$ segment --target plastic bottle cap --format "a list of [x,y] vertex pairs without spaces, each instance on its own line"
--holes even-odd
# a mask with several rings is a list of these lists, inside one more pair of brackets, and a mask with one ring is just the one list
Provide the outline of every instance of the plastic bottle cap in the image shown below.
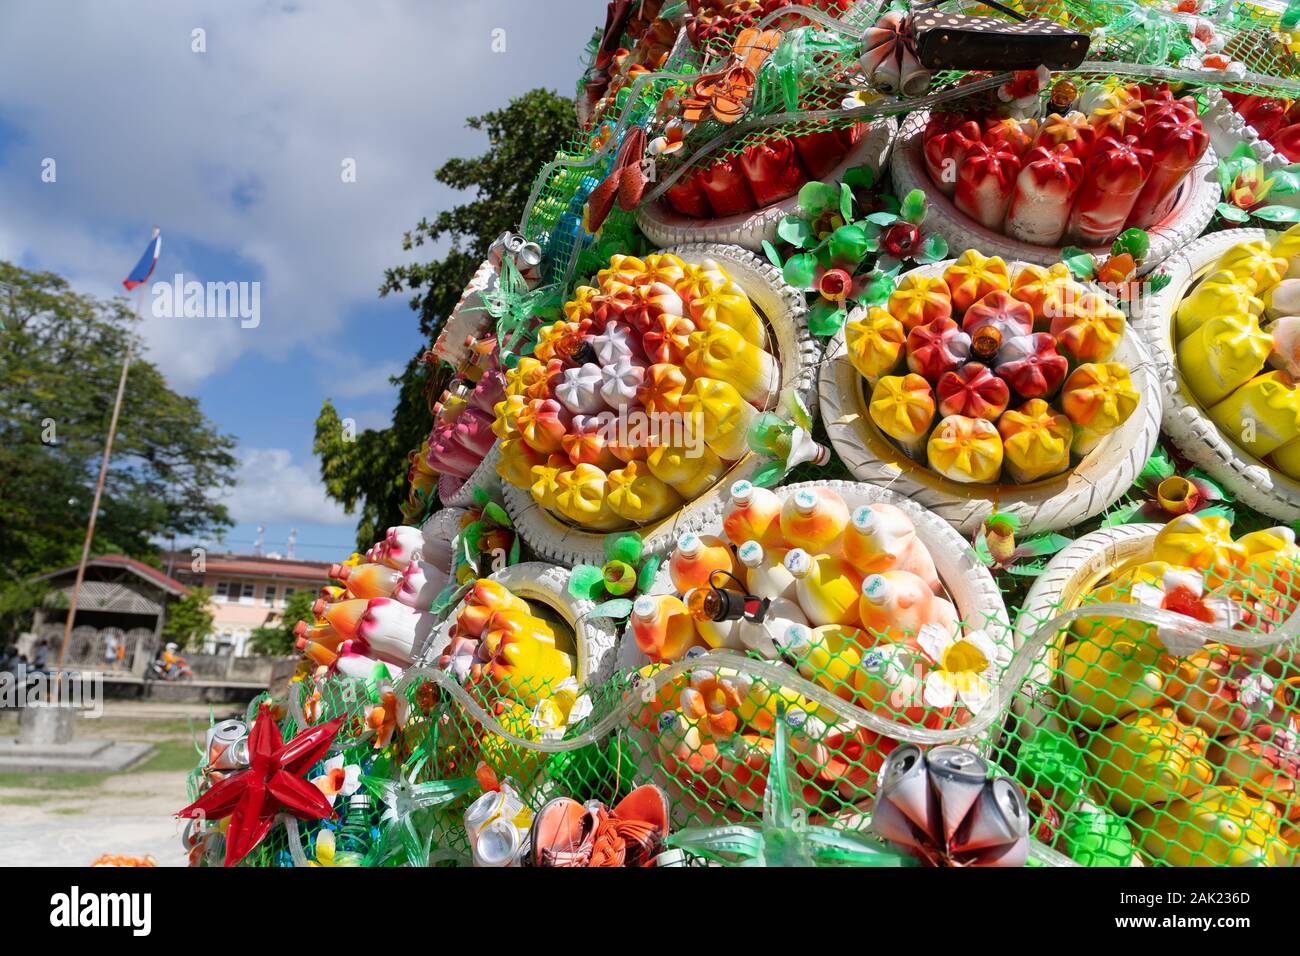
[[883,604],[887,599],[891,590],[889,586],[889,581],[882,574],[872,574],[864,578],[861,589],[863,597],[875,604]]
[[750,568],[757,567],[763,560],[765,556],[764,550],[760,543],[756,541],[747,541],[741,545],[736,554],[743,565]]
[[789,551],[785,557],[783,563],[786,569],[793,575],[797,577],[804,577],[812,571],[812,559],[808,552],[802,549],[796,548]]
[[693,532],[686,532],[679,537],[677,544],[677,551],[687,557],[693,557],[701,552],[703,548],[703,543],[699,535]]
[[754,485],[749,480],[742,479],[734,482],[730,489],[730,493],[734,503],[740,506],[747,505],[752,498]]
[[875,532],[879,525],[879,518],[876,512],[869,505],[864,505],[855,510],[852,517],[852,523],[855,529],[865,534]]
[[657,610],[657,603],[653,597],[649,595],[642,595],[634,601],[632,610],[634,615],[643,620],[652,620],[656,616]]
[[819,500],[817,494],[813,491],[809,489],[803,489],[795,494],[794,501],[796,509],[802,514],[806,515],[810,514],[815,510]]
[[791,650],[798,650],[811,644],[812,636],[812,630],[807,625],[798,623],[791,623],[784,633],[781,643]]

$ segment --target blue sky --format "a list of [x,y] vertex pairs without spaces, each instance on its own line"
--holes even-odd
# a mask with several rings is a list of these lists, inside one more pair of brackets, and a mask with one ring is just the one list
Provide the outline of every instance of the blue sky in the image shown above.
[[[464,127],[463,119],[505,104],[509,97],[541,85],[571,95],[585,42],[605,17],[603,0],[319,0],[313,2],[218,4],[177,0],[6,0],[0,7],[0,258],[62,273],[81,291],[111,296],[138,257],[155,222],[164,230],[163,256],[154,278],[261,283],[261,323],[244,329],[233,319],[148,318],[143,329],[150,357],[179,391],[197,395],[207,416],[239,440],[240,479],[228,503],[238,522],[225,538],[232,549],[247,552],[262,522],[267,550],[283,550],[290,526],[298,529],[298,557],[326,560],[346,554],[355,522],[324,497],[311,447],[314,418],[327,395],[361,427],[382,425],[390,416],[396,390],[386,381],[421,344],[405,297],[377,298],[384,267],[414,258],[400,249],[403,231],[459,199],[433,180],[433,171],[449,157],[481,153],[486,138]],[[356,181],[345,183],[340,172],[346,160],[355,160]],[[55,182],[42,182],[42,163],[54,159]],[[504,30],[504,52],[492,51],[496,30]]]

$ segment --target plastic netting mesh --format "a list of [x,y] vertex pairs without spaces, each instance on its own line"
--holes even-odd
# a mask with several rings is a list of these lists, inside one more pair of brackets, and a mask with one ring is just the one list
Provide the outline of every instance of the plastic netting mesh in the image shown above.
[[[872,803],[884,759],[902,741],[967,745],[1017,781],[1026,794],[1035,841],[1083,865],[1289,865],[1294,856],[1300,805],[1293,792],[1300,763],[1295,734],[1300,711],[1300,662],[1288,632],[1275,632],[1300,602],[1300,568],[1293,550],[1269,551],[1266,536],[1207,555],[1205,542],[1169,538],[1157,546],[1152,534],[1137,554],[1070,580],[1059,594],[1026,610],[1012,631],[1000,613],[965,621],[937,658],[914,631],[821,628],[814,643],[786,649],[773,660],[721,650],[631,669],[576,689],[559,674],[524,673],[524,663],[496,665],[460,680],[434,665],[409,670],[395,685],[405,704],[390,747],[378,749],[372,714],[381,697],[367,682],[331,678],[310,698],[300,685],[282,706],[285,739],[300,729],[306,705],[317,723],[340,715],[347,719],[338,739],[346,762],[367,766],[366,774],[438,791],[425,806],[396,811],[380,796],[359,808],[342,799],[337,821],[276,828],[247,862],[254,865],[310,864],[322,828],[372,866],[470,860],[464,815],[485,769],[514,787],[531,813],[558,796],[613,806],[637,785],[654,782],[669,795],[673,831],[738,824],[762,831],[777,724],[784,721],[795,780],[791,799],[809,823],[868,838]],[[545,730],[537,715],[551,705],[570,715],[563,730]],[[420,839],[414,852],[400,843],[400,814],[409,814]],[[956,690],[940,707],[931,695],[935,673]],[[555,648],[574,655],[573,635],[556,625]],[[1231,641],[1205,641],[1200,622],[1226,629]],[[987,703],[974,685],[987,680]]]

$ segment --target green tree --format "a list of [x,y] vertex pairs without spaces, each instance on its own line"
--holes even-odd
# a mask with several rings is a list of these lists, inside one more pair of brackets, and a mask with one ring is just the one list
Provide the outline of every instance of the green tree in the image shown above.
[[211,633],[214,616],[211,608],[212,590],[195,586],[184,596],[168,604],[161,633],[164,641],[174,641],[183,648],[198,644]]
[[[436,245],[439,257],[427,262],[399,265],[387,270],[379,294],[412,292],[411,307],[419,314],[421,332],[432,342],[492,243],[504,231],[517,229],[536,175],[573,134],[573,100],[539,88],[512,100],[506,108],[467,119],[468,127],[486,133],[489,149],[477,157],[452,159],[436,170],[435,179],[451,188],[472,193],[472,199],[420,222],[403,237],[404,250]],[[391,426],[346,437],[335,405],[327,398],[316,423],[315,448],[327,492],[351,513],[359,510],[358,547],[367,548],[388,525],[401,523],[401,505],[405,497],[408,452],[422,443],[431,426],[425,391],[431,373],[420,355],[413,356],[397,381],[401,387]]]
[[[33,272],[0,260],[0,590],[9,591],[32,574],[78,561],[124,352],[136,333],[134,315],[124,299],[102,300],[75,292],[61,276],[47,272]],[[171,536],[202,536],[230,525],[228,514],[217,498],[234,474],[233,439],[218,432],[193,399],[173,392],[159,371],[137,350],[131,368],[94,541],[94,554],[121,553],[157,564],[157,540]]]
[[316,599],[316,595],[312,591],[302,590],[295,592],[287,598],[285,609],[277,623],[256,628],[250,633],[250,644],[255,653],[273,656],[292,656],[296,649],[296,639],[294,629],[299,621],[313,622],[312,606]]

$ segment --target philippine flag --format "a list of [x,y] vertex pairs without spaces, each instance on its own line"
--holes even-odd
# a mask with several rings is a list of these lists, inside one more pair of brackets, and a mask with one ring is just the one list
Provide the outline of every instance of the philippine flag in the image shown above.
[[123,284],[128,291],[133,289],[148,281],[153,272],[159,257],[161,249],[161,236],[159,228],[155,228],[148,246],[140,259],[126,279],[123,280]]

